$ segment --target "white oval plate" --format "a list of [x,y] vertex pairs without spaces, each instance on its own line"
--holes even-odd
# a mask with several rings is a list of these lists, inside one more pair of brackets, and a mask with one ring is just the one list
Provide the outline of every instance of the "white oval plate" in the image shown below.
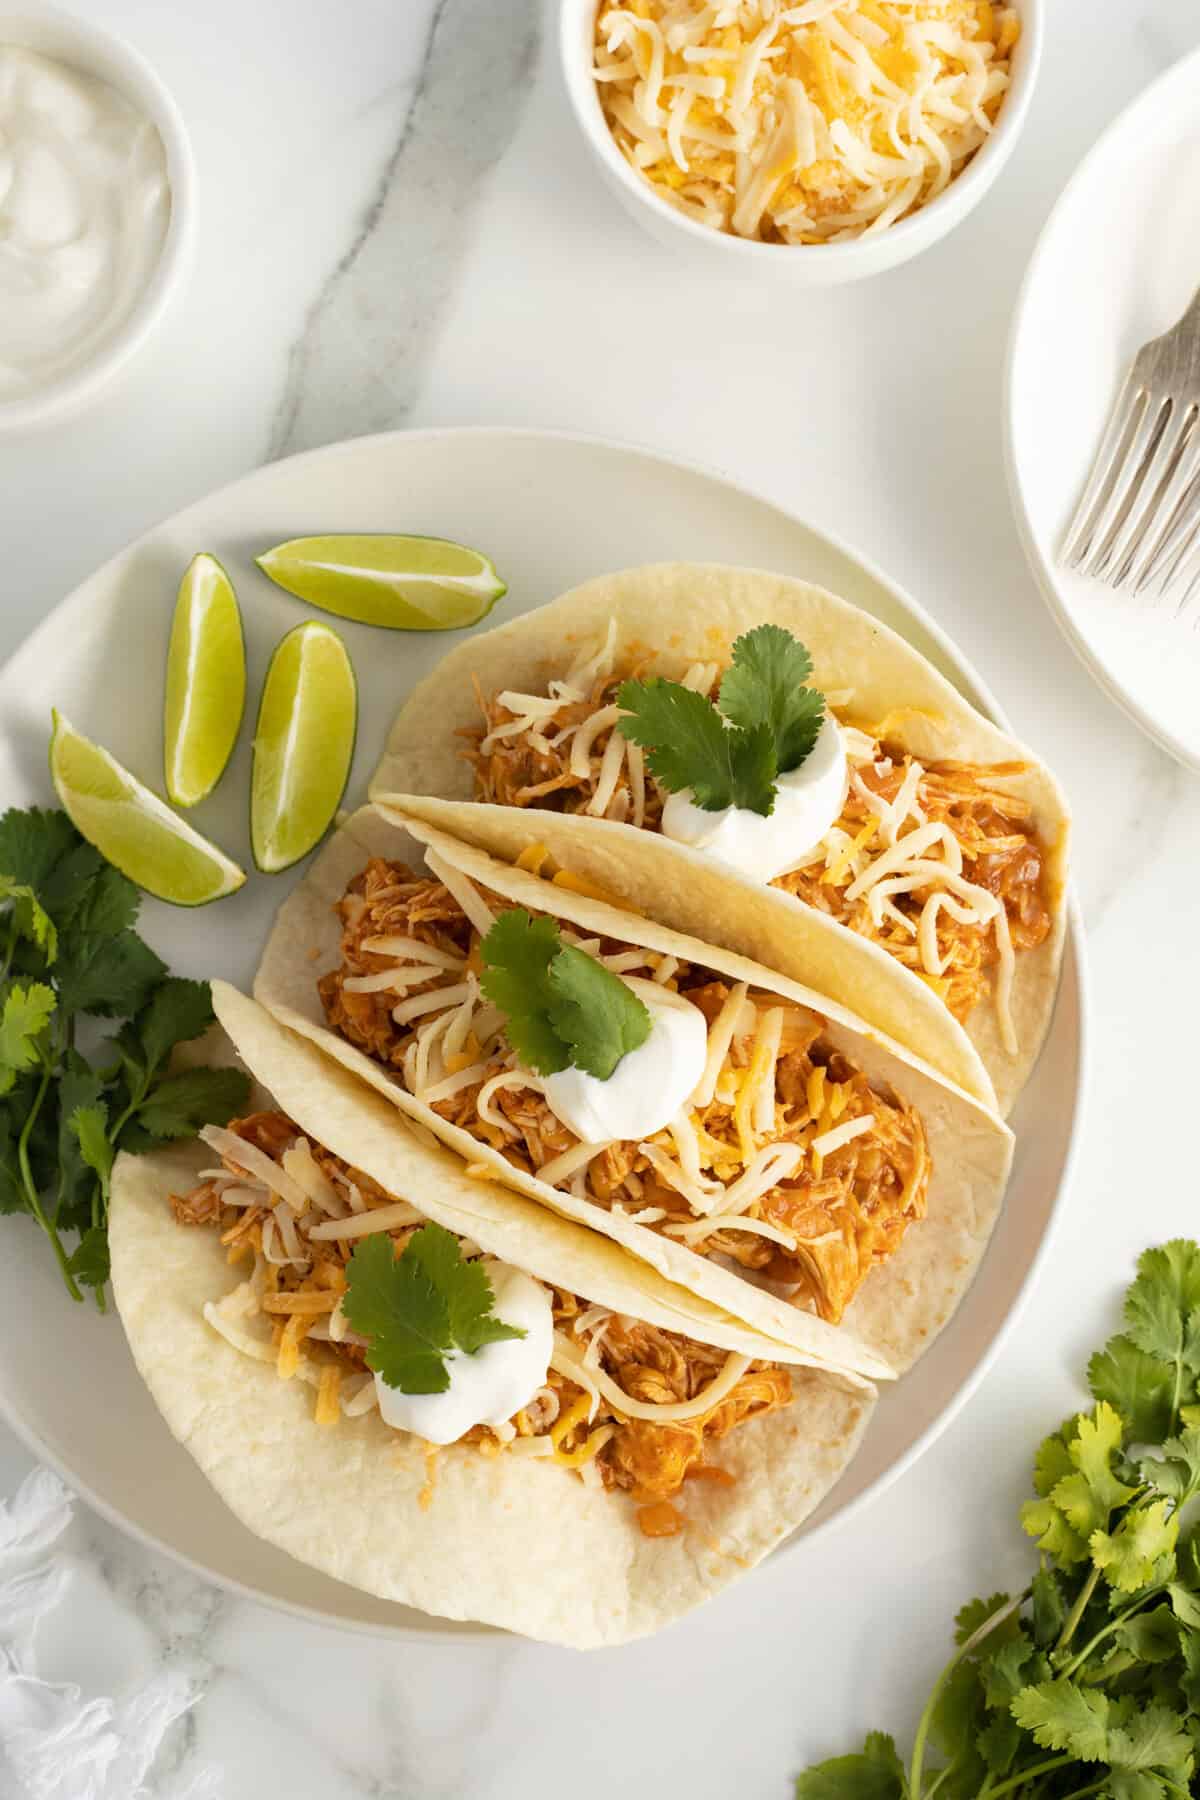
[[[234,577],[244,611],[253,697],[277,637],[308,612],[253,569],[252,555],[284,539],[313,532],[403,530],[450,536],[485,548],[511,586],[493,621],[538,604],[588,576],[638,561],[683,558],[760,565],[816,580],[873,612],[917,642],[980,706],[995,711],[985,686],[928,617],[876,571],[824,535],[715,475],[617,445],[544,433],[483,429],[387,435],[334,446],[266,467],[170,519],[101,569],[43,623],[0,674],[0,791],[7,804],[52,803],[45,766],[50,706],[54,704],[152,784],[160,785],[162,676],[174,592],[185,563],[200,548],[214,553]],[[117,1320],[71,1304],[40,1234],[21,1220],[0,1220],[0,1407],[17,1432],[113,1522],[227,1586],[311,1618],[372,1631],[448,1633],[479,1628],[443,1624],[325,1578],[255,1538],[222,1506],[185,1451],[172,1440],[135,1371]],[[913,1375],[882,1399],[860,1456],[797,1540],[865,1503],[927,1447],[982,1377],[1040,1260],[1071,1156],[1084,1061],[1079,932],[1073,921],[1057,1015],[1037,1073],[1017,1110],[1018,1152],[1005,1212],[968,1301]],[[212,908],[186,913],[148,900],[141,915],[144,932],[177,972],[250,984],[263,936],[291,878],[253,876],[241,892]],[[342,625],[360,677],[361,727],[349,797],[361,796],[397,702],[453,640],[438,634],[391,633]],[[250,730],[245,730],[226,780],[194,816],[229,852],[250,866],[247,821]]]
[[1040,237],[1019,297],[1010,344],[1007,377],[1007,463],[1014,508],[1030,562],[1059,625],[1098,683],[1157,741],[1181,762],[1200,769],[1200,606],[1178,619],[1174,602],[1131,597],[1064,569],[1057,553],[1077,504],[1113,401],[1139,347],[1177,321],[1200,283],[1200,110],[1196,102],[1200,52],[1186,56],[1146,89],[1101,137],[1067,185]]

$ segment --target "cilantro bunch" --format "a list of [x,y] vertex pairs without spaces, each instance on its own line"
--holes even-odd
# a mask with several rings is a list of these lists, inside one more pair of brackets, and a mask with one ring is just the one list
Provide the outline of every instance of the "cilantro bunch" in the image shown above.
[[[133,930],[139,907],[138,890],[81,837],[63,811],[10,810],[0,817],[0,1213],[28,1213],[49,1239],[72,1299],[91,1287],[102,1311],[108,1274],[107,1213],[110,1173],[118,1150],[142,1151],[166,1140],[192,1137],[205,1123],[227,1121],[248,1099],[249,1083],[239,1070],[196,1067],[172,1074],[168,1065],[175,1045],[202,1034],[213,1021],[208,984],[170,977],[164,964]],[[115,1034],[105,1039],[98,1021],[119,1021]]]
[[733,805],[768,817],[773,812],[778,778],[802,765],[815,745],[825,711],[823,695],[805,684],[813,668],[807,648],[781,626],[765,623],[736,639],[730,666],[723,676],[715,705],[707,696],[669,679],[623,682],[617,700],[625,715],[617,723],[624,736],[647,750],[650,772],[668,792],[687,790],[701,810],[718,811]]
[[1093,1409],[1071,1417],[1041,1444],[1034,1463],[1035,1497],[1022,1506],[1021,1523],[1041,1551],[1038,1569],[1023,1592],[970,1602],[957,1616],[956,1652],[938,1678],[918,1724],[907,1767],[890,1737],[872,1732],[860,1753],[822,1763],[797,1778],[796,1800],[1071,1800],[1158,1800],[1192,1794],[1200,1743],[1200,1519],[1192,1503],[1200,1494],[1200,1246],[1186,1239],[1145,1251],[1124,1303],[1124,1328],[1088,1364]]
[[534,918],[521,907],[502,912],[481,944],[484,972],[480,983],[483,994],[506,1015],[506,1027],[511,1043],[528,1068],[546,1076],[574,1066],[607,1081],[624,1055],[645,1043],[652,1031],[649,1010],[627,984],[593,957],[573,946],[564,946],[557,926],[549,917]]

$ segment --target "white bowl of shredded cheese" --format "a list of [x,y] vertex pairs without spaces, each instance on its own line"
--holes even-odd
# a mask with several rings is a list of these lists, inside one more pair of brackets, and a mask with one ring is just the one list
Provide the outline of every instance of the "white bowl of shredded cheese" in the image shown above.
[[721,254],[728,267],[777,271],[804,284],[829,286],[894,267],[942,237],[979,202],[1013,148],[1028,108],[1042,49],[1044,0],[561,0],[561,47],[567,88],[577,118],[608,182],[627,209],[661,242]]
[[45,424],[77,409],[107,385],[152,333],[187,270],[194,224],[193,165],[188,136],[174,100],[137,51],[108,31],[47,5],[8,6],[0,0],[0,430],[21,430]]

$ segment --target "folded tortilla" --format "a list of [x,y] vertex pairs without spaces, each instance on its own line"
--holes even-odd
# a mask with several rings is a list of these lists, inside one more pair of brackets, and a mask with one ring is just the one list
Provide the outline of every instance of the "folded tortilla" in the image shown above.
[[474,1619],[575,1648],[613,1644],[654,1631],[712,1596],[796,1529],[836,1482],[855,1452],[875,1401],[872,1387],[802,1366],[802,1359],[679,1290],[610,1241],[491,1181],[468,1178],[454,1152],[414,1136],[385,1101],[233,989],[214,983],[215,1008],[247,1068],[306,1135],[444,1227],[535,1277],[650,1324],[759,1359],[794,1364],[792,1404],[741,1424],[720,1443],[720,1463],[735,1481],[689,1483],[682,1533],[670,1538],[646,1537],[627,1494],[584,1485],[574,1473],[545,1460],[450,1446],[430,1461],[422,1441],[386,1426],[376,1412],[327,1427],[314,1421],[312,1388],[240,1353],[206,1323],[202,1309],[237,1287],[245,1272],[229,1266],[215,1230],[176,1224],[168,1199],[193,1187],[214,1153],[200,1144],[118,1159],[113,1175],[110,1220],[113,1289],[135,1360],[166,1422],[234,1513],[255,1533],[315,1568],[371,1593],[453,1619]]
[[[974,1096],[1008,1111],[1036,1061],[1053,1013],[1065,935],[1069,816],[1063,793],[1043,763],[981,715],[917,650],[875,618],[812,584],[761,571],[680,563],[630,569],[590,581],[552,603],[458,644],[412,692],[393,724],[386,751],[371,782],[371,795],[508,860],[536,837],[565,868],[588,868],[620,900],[680,930],[754,958],[835,998]],[[472,803],[473,777],[462,734],[479,724],[479,698],[507,690],[541,694],[588,645],[602,642],[611,622],[616,626],[617,667],[679,679],[694,662],[728,663],[735,638],[762,623],[777,623],[805,642],[814,660],[813,682],[825,693],[849,695],[854,718],[887,722],[887,738],[924,763],[943,761],[1021,767],[989,778],[988,787],[1026,802],[1043,849],[1052,929],[1041,946],[1017,953],[1010,1008],[1019,1046],[1015,1055],[1005,1049],[991,999],[974,1006],[964,1029],[926,983],[877,944],[783,891],[739,879],[698,852],[647,830],[578,814]]]
[[[1012,1135],[988,1108],[950,1085],[829,998],[739,956],[498,861],[426,825],[363,808],[329,842],[278,913],[255,983],[255,996],[279,1018],[371,1084],[409,1118],[431,1130],[468,1164],[490,1167],[500,1180],[557,1211],[614,1239],[665,1277],[762,1333],[813,1358],[874,1377],[909,1366],[946,1324],[972,1280],[999,1213],[1011,1159]],[[897,1252],[869,1274],[839,1326],[827,1323],[732,1269],[634,1221],[520,1171],[496,1151],[415,1098],[386,1069],[328,1027],[318,992],[318,978],[340,961],[341,924],[333,906],[371,856],[415,861],[405,830],[460,872],[515,905],[550,914],[588,934],[610,937],[705,967],[734,983],[743,980],[823,1015],[828,1039],[870,1080],[912,1103],[922,1116],[932,1168],[925,1220],[909,1228]]]

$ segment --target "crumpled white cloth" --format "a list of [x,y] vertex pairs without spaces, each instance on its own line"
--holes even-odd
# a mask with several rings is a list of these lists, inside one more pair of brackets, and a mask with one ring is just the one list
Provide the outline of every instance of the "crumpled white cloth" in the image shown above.
[[41,1680],[36,1669],[35,1635],[40,1620],[58,1603],[71,1579],[71,1563],[61,1554],[34,1561],[57,1541],[73,1517],[73,1498],[56,1475],[40,1467],[28,1477],[10,1503],[0,1502],[0,1793],[10,1800],[219,1800],[217,1772],[205,1771],[172,1789],[146,1783],[169,1726],[194,1705],[200,1695],[190,1679],[178,1671],[166,1670],[124,1697],[85,1697],[77,1685]]

